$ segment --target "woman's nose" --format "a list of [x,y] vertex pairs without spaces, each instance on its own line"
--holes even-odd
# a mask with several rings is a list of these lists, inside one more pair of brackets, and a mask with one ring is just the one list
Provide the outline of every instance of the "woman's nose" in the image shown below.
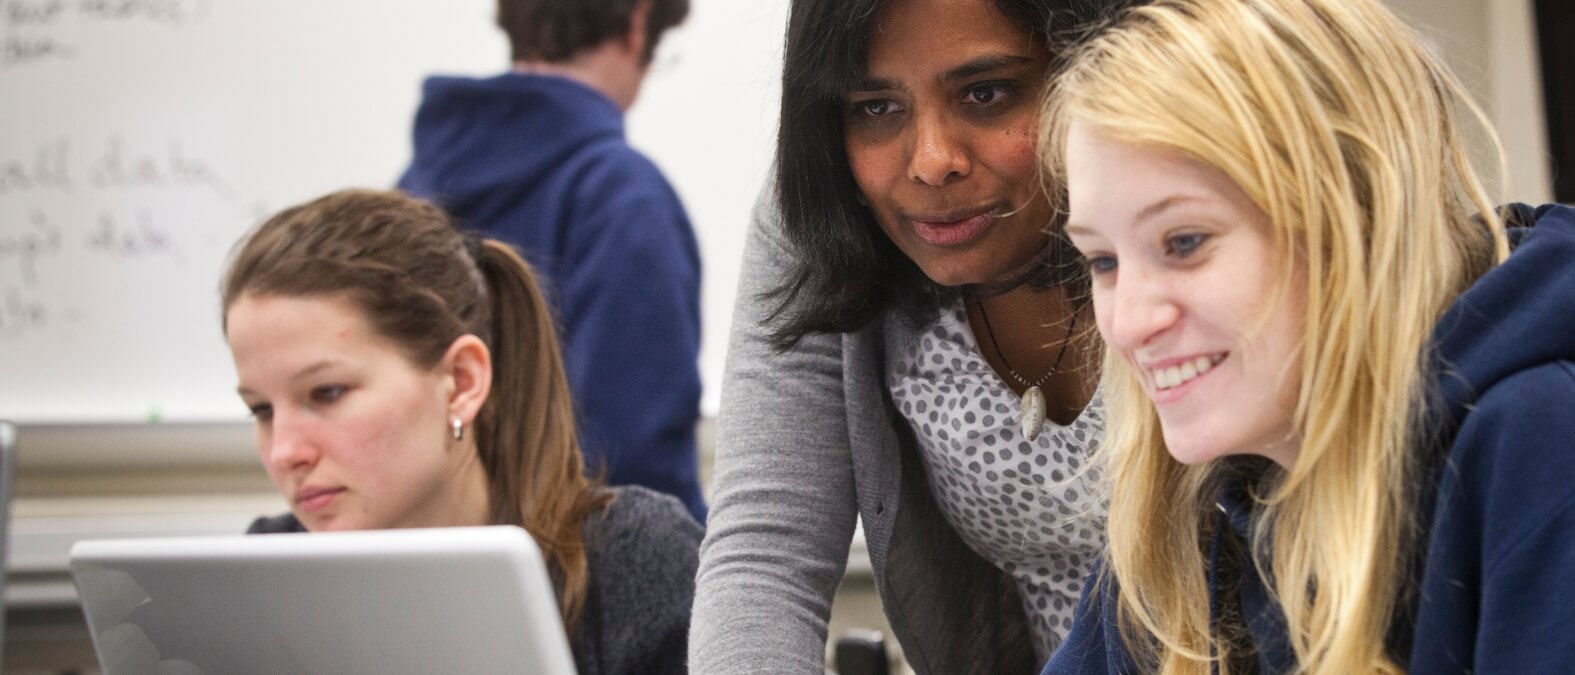
[[971,170],[971,161],[961,132],[941,114],[917,114],[915,118],[915,132],[911,154],[909,174],[911,179],[933,187],[940,187],[953,180],[967,175]]
[[302,466],[309,466],[317,460],[319,452],[308,425],[297,417],[286,413],[282,414],[276,410],[267,441],[265,460],[275,471],[286,472]]
[[1123,265],[1113,290],[1107,296],[1110,301],[1101,313],[1105,315],[1102,321],[1106,340],[1119,350],[1130,351],[1144,347],[1175,325],[1181,312],[1173,298],[1167,281],[1138,266]]

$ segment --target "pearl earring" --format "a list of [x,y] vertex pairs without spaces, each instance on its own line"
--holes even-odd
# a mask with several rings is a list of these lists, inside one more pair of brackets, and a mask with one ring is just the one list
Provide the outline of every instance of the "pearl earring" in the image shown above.
[[458,441],[463,440],[464,428],[462,420],[457,417],[451,418],[451,424],[450,424],[453,440]]

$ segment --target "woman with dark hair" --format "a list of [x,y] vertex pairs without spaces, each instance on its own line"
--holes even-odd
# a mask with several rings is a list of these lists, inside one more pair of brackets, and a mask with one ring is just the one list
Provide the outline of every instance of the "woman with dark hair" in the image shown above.
[[394,192],[344,191],[285,210],[259,226],[239,247],[222,284],[224,326],[239,378],[239,392],[255,418],[257,447],[265,469],[291,506],[290,514],[257,520],[249,530],[258,533],[508,524],[523,527],[539,544],[550,569],[579,673],[682,673],[700,527],[675,498],[636,487],[608,488],[585,476],[552,315],[528,265],[507,244],[460,234],[442,211],[420,200]]
[[1048,657],[1068,629],[1081,580],[1102,542],[1102,499],[1071,479],[1102,433],[1097,364],[1079,266],[1062,263],[1067,246],[1046,234],[1054,219],[1041,185],[1035,151],[1040,91],[1065,41],[1118,2],[1057,0],[795,0],[788,21],[776,185],[759,203],[750,234],[722,397],[714,504],[698,580],[690,666],[698,672],[821,672],[830,606],[859,517],[885,611],[908,660],[919,673],[1029,673]]

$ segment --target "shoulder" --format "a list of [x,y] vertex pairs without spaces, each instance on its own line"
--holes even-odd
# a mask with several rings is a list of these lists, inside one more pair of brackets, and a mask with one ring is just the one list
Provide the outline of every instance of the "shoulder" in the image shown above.
[[1575,508],[1575,484],[1567,480],[1575,471],[1575,413],[1575,363],[1555,361],[1528,368],[1498,382],[1484,392],[1463,420],[1450,449],[1448,463],[1440,494],[1442,513],[1453,512],[1456,523],[1470,523],[1483,534],[1484,556],[1490,559],[1516,545],[1525,536]]
[[579,187],[584,198],[594,198],[597,202],[608,206],[671,209],[682,213],[682,206],[676,191],[666,177],[650,158],[627,144],[623,138],[609,138],[581,149],[583,162]]
[[1560,360],[1545,363],[1521,370],[1498,381],[1481,393],[1463,419],[1451,453],[1453,460],[1498,464],[1521,462],[1575,462],[1575,449],[1569,445],[1569,432],[1575,432],[1575,416],[1569,413],[1575,409],[1575,362]]
[[269,517],[258,517],[247,527],[246,534],[300,533],[308,531],[291,512]]
[[638,487],[627,486],[615,489],[616,500],[605,510],[592,515],[585,524],[588,566],[598,629],[597,641],[604,663],[622,664],[608,669],[612,672],[682,672],[702,530],[677,498]]
[[692,577],[703,530],[676,497],[637,486],[621,486],[612,490],[616,498],[608,507],[589,516],[585,525],[586,542],[593,575],[601,572],[627,575],[634,566],[648,573]]

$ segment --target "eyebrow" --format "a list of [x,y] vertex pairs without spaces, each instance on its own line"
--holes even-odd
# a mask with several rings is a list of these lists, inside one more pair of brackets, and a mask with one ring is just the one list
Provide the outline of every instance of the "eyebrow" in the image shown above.
[[942,84],[957,80],[970,78],[985,73],[1000,69],[1033,63],[1034,59],[1029,57],[1011,54],[990,54],[973,59],[947,71],[937,79]]
[[[1191,202],[1201,202],[1208,201],[1203,197],[1190,194],[1178,193],[1152,203],[1139,210],[1133,218],[1133,223],[1140,223],[1178,206]],[[1069,222],[1062,229],[1069,234],[1080,234],[1090,236],[1098,236],[1091,226],[1078,223]]]
[[1175,207],[1190,202],[1197,202],[1206,201],[1203,197],[1182,193],[1177,193],[1148,205],[1137,212],[1134,217],[1134,222],[1143,222]]
[[[290,381],[298,380],[315,373],[339,364],[339,362],[329,359],[325,359],[316,362],[290,376]],[[237,394],[244,397],[252,393],[249,389],[243,385],[237,387]]]
[[[945,84],[1004,68],[1014,67],[1032,63],[1036,59],[1015,54],[997,53],[977,57],[944,72],[935,79],[940,84]],[[864,77],[854,82],[849,89],[850,93],[879,91],[883,90],[906,91],[906,87],[894,79]]]

